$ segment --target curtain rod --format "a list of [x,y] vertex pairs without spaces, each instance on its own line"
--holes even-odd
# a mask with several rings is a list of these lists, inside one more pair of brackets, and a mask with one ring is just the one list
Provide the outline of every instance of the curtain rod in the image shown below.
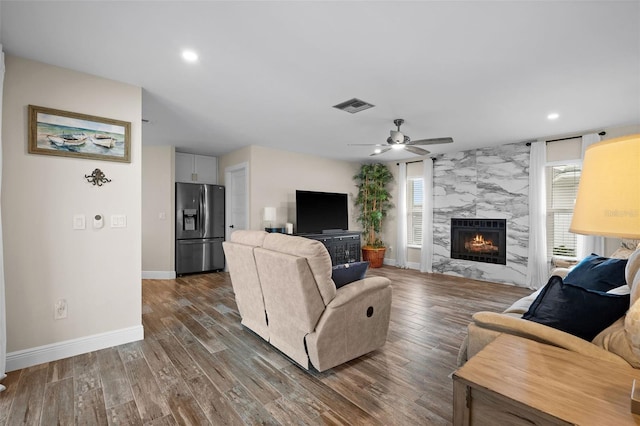
[[[578,138],[582,136],[583,135],[578,135],[569,137],[555,139],[544,141],[547,143],[559,141],[568,140]],[[605,131],[602,131],[598,133],[601,136],[607,135]],[[526,146],[531,146],[531,143],[533,142],[528,142],[527,141]]]
[[[544,141],[547,143],[559,141],[568,140],[578,138],[582,136],[583,135],[575,135],[577,136],[573,136],[555,139]],[[409,164],[418,162],[422,162],[424,160],[418,160],[414,161],[406,162],[406,164]],[[607,135],[605,131],[601,131],[597,134],[601,136]],[[527,141],[526,146],[531,146],[532,142],[528,142]],[[436,157],[431,157],[432,161],[436,161]],[[397,166],[401,163],[396,163]]]
[[[416,160],[415,161],[411,161],[403,162],[407,164],[422,162],[425,160]],[[431,160],[435,162],[437,159],[434,157],[430,157]],[[395,164],[397,165],[401,164],[399,162]]]

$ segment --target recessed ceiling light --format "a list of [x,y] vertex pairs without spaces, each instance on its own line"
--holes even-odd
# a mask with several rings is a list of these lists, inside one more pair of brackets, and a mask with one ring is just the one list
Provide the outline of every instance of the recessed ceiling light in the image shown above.
[[559,114],[557,113],[551,113],[546,117],[550,120],[554,120],[558,118],[559,118]]
[[198,57],[197,53],[191,50],[185,50],[182,52],[182,56],[185,61],[188,62],[192,63],[197,61]]
[[399,150],[404,148],[404,145],[402,144],[393,144],[392,147],[394,150]]

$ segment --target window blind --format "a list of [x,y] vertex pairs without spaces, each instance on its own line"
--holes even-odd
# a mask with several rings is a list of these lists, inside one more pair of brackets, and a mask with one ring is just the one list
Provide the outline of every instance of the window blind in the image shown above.
[[422,245],[422,216],[423,194],[423,178],[411,178],[407,180],[407,212],[408,216],[407,225],[407,244],[412,245]]
[[549,257],[556,256],[561,256],[576,257],[577,239],[575,234],[569,232],[569,227],[571,222],[581,171],[581,166],[576,164],[569,165],[557,165],[547,167],[547,249]]

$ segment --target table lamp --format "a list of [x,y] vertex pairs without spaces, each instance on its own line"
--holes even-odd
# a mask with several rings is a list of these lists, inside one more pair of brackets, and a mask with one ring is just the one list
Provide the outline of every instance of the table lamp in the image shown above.
[[269,228],[273,228],[273,223],[276,219],[276,208],[274,207],[266,207],[265,206],[264,211],[263,219],[265,223],[265,227]]
[[[640,133],[593,144],[586,149],[573,217],[569,230],[580,234],[622,238],[640,239]],[[625,317],[625,330],[634,354],[640,358],[640,302],[636,302],[640,293],[638,288],[632,288],[630,308]],[[631,399],[631,411],[640,415],[640,401],[634,380]],[[639,272],[630,286],[640,287]],[[632,254],[633,258],[640,256],[640,248]]]
[[585,153],[576,202],[570,231],[579,234],[636,239],[640,239],[640,133],[597,143],[588,147]]

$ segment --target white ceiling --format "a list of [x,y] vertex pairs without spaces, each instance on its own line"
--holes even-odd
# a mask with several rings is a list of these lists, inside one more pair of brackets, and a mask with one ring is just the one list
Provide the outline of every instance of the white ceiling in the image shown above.
[[[395,118],[404,118],[403,132],[415,139],[452,136],[455,143],[427,147],[436,154],[640,123],[640,1],[540,2],[508,1],[392,2],[337,2],[105,1],[67,2],[1,1],[1,41],[7,53],[140,86],[143,91],[143,145],[174,145],[182,151],[218,156],[251,144],[347,160],[366,160],[374,148],[347,146],[351,143],[384,143]],[[355,96],[376,106],[355,115],[331,107]],[[182,62],[180,54],[183,48],[195,49],[201,58],[195,65]],[[414,154],[389,152],[374,158],[382,160],[413,158]],[[561,115],[555,122],[545,118],[553,111]]]

